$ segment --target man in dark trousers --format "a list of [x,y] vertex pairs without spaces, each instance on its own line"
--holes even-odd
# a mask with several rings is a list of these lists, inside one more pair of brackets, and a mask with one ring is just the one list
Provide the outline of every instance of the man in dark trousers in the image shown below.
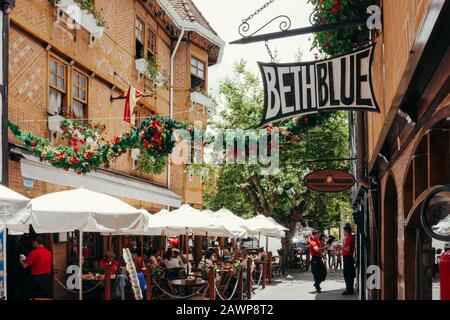
[[352,235],[352,230],[350,225],[346,225],[344,229],[344,234],[345,238],[343,247],[342,251],[344,271],[343,269],[344,278],[346,285],[346,289],[343,293],[343,295],[349,295],[354,294],[354,280],[356,275],[354,258],[355,246],[355,241]]
[[321,293],[321,288],[320,286],[321,282],[325,280],[326,275],[326,271],[325,266],[323,260],[323,252],[324,248],[321,247],[320,240],[320,231],[314,230],[310,239],[310,243],[311,265],[311,269],[314,279],[314,285],[317,293]]
[[21,256],[20,261],[23,268],[31,267],[31,274],[33,290],[32,291],[32,298],[52,298],[53,294],[51,277],[52,263],[52,256],[50,251],[43,246],[42,240],[39,236],[35,236],[32,241],[32,246],[34,249],[29,253],[28,257]]

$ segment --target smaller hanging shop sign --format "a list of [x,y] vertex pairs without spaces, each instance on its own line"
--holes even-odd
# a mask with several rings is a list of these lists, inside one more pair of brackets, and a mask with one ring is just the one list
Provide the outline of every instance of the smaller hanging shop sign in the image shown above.
[[307,187],[312,190],[320,192],[334,193],[338,192],[342,192],[351,188],[356,182],[354,177],[350,174],[342,170],[328,169],[323,170],[315,171],[309,174],[304,178],[304,182]]
[[329,59],[302,63],[279,64],[273,63],[258,63],[262,74],[265,100],[263,118],[261,122],[261,126],[298,116],[317,113],[321,111],[350,110],[356,110],[380,112],[373,90],[371,69],[375,44],[356,51]]

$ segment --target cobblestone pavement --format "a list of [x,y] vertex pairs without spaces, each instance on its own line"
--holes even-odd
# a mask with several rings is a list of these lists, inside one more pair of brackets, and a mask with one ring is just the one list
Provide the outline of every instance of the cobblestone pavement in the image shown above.
[[342,269],[335,272],[328,272],[326,280],[321,284],[322,292],[323,293],[317,294],[313,286],[313,277],[311,271],[305,272],[291,271],[282,276],[275,278],[271,285],[267,285],[265,290],[257,289],[251,300],[358,300],[358,295],[345,296],[341,295],[345,288],[345,283],[343,278]]

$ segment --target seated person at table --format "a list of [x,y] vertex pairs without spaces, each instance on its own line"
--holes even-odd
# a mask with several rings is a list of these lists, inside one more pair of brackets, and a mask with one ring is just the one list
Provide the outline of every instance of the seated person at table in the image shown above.
[[151,268],[152,267],[159,267],[159,263],[157,257],[157,251],[153,249],[149,249],[146,254],[147,258],[147,261]]
[[185,256],[185,255],[179,253],[181,252],[177,249],[174,249],[172,250],[175,260],[176,258],[179,262],[179,267],[184,268],[187,270],[188,264],[189,266],[189,270],[192,270],[192,266],[190,264],[187,260]]
[[133,261],[135,265],[136,270],[138,273],[142,271],[142,267],[144,266],[142,259],[141,255],[140,257],[141,250],[140,252],[140,248],[135,248],[133,252]]
[[267,258],[267,254],[262,246],[259,250],[258,255],[259,260],[263,261],[264,260]]
[[180,268],[179,260],[174,257],[173,252],[171,248],[170,248],[165,252],[163,263],[165,267],[169,269],[176,268]]
[[213,254],[212,250],[207,250],[204,256],[199,264],[199,269],[208,268],[208,269],[213,265],[213,261],[212,258]]
[[241,250],[240,249],[236,249],[233,254],[233,259],[235,260],[239,260],[243,258],[243,254]]
[[219,247],[215,247],[212,249],[213,253],[212,258],[211,260],[215,263],[216,263],[221,259],[222,255],[220,253],[220,249]]
[[231,254],[229,250],[228,249],[224,249],[223,251],[222,260],[224,261],[231,260]]
[[[115,254],[113,253],[111,253],[111,257],[108,255],[101,259],[99,265],[100,263],[100,267],[105,271],[107,263],[110,261],[111,263],[110,268],[110,274],[116,274],[120,264],[119,265],[119,261],[115,259]],[[110,260],[111,258],[111,261]]]

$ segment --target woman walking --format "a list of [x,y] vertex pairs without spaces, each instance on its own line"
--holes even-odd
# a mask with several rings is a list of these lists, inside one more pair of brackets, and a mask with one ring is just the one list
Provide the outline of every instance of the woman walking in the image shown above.
[[314,230],[311,237],[310,242],[311,265],[311,269],[314,279],[314,286],[317,293],[321,293],[321,288],[320,286],[321,282],[325,280],[326,276],[326,269],[325,265],[323,261],[323,254],[324,256],[325,247],[321,246],[320,241],[320,231]]

